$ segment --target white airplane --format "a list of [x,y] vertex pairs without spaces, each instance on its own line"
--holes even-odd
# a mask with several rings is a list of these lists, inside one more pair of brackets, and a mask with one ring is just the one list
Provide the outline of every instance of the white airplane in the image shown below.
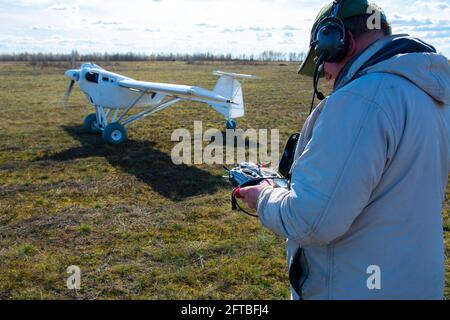
[[[104,140],[111,144],[120,144],[126,141],[128,137],[126,127],[140,119],[167,108],[181,101],[190,101],[206,103],[226,118],[226,129],[236,129],[235,119],[244,116],[244,103],[241,84],[236,78],[252,79],[257,77],[249,75],[214,71],[213,74],[220,77],[212,91],[193,86],[137,81],[119,74],[113,73],[103,69],[98,65],[90,63],[85,63],[78,69],[67,70],[64,75],[71,79],[64,100],[65,107],[76,81],[91,105],[95,108],[95,113],[89,115],[85,118],[83,128],[92,133],[101,133]],[[141,107],[145,110],[133,115],[127,115],[135,107]]]

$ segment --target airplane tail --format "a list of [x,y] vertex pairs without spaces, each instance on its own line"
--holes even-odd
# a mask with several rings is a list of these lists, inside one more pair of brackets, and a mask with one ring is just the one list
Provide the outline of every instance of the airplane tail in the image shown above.
[[244,102],[242,88],[241,83],[235,78],[256,78],[256,77],[248,75],[229,73],[218,71],[212,73],[220,77],[217,82],[213,91],[218,94],[230,100],[230,103],[216,103],[210,104],[214,109],[228,119],[233,119],[238,118],[244,116],[245,112],[244,107]]

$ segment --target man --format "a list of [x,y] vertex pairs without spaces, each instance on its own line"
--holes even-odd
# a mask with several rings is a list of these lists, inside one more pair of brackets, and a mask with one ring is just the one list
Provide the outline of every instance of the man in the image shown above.
[[[450,70],[447,58],[437,54],[432,46],[406,35],[392,36],[385,15],[381,14],[381,29],[372,30],[367,22],[371,17],[369,4],[364,0],[342,0],[337,16],[345,23],[348,48],[339,61],[324,63],[324,75],[334,86],[334,90],[314,111],[308,119],[301,133],[293,165],[290,190],[272,187],[269,183],[242,189],[241,195],[250,207],[257,209],[262,224],[277,234],[286,237],[292,298],[300,299],[442,299],[444,286],[444,251],[442,219],[441,215],[450,166]],[[313,47],[300,69],[299,74],[313,76],[315,51]],[[329,15],[334,5],[327,5],[319,14],[312,30],[312,41],[320,21]]]

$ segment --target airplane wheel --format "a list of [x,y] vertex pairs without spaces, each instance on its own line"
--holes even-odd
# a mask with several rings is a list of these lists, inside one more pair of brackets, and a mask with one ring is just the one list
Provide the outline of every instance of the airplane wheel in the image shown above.
[[108,144],[116,145],[124,143],[127,139],[127,131],[125,127],[121,124],[119,123],[112,123],[108,125],[107,125],[103,132],[102,137]]
[[83,127],[87,132],[92,133],[96,133],[100,132],[97,125],[97,118],[95,113],[93,114],[89,114],[84,120]]
[[227,121],[226,124],[226,129],[231,130],[236,130],[237,125],[235,121],[231,119]]

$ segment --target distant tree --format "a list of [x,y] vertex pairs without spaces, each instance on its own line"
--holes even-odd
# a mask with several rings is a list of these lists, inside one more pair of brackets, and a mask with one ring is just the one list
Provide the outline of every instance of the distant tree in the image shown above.
[[293,62],[305,59],[305,53],[296,53],[292,52],[288,53],[274,51],[270,50],[262,52],[258,55],[250,54],[246,54],[234,55],[230,53],[224,54],[215,54],[211,52],[189,54],[173,53],[150,53],[150,54],[130,52],[124,53],[95,53],[81,54],[74,49],[71,54],[35,53],[21,52],[23,53],[9,53],[0,54],[0,61],[11,61],[32,62],[37,65],[49,62],[72,62],[73,59],[77,63],[81,61],[96,61],[100,62],[121,61],[195,61],[261,61],[265,62],[276,61],[289,61]]

